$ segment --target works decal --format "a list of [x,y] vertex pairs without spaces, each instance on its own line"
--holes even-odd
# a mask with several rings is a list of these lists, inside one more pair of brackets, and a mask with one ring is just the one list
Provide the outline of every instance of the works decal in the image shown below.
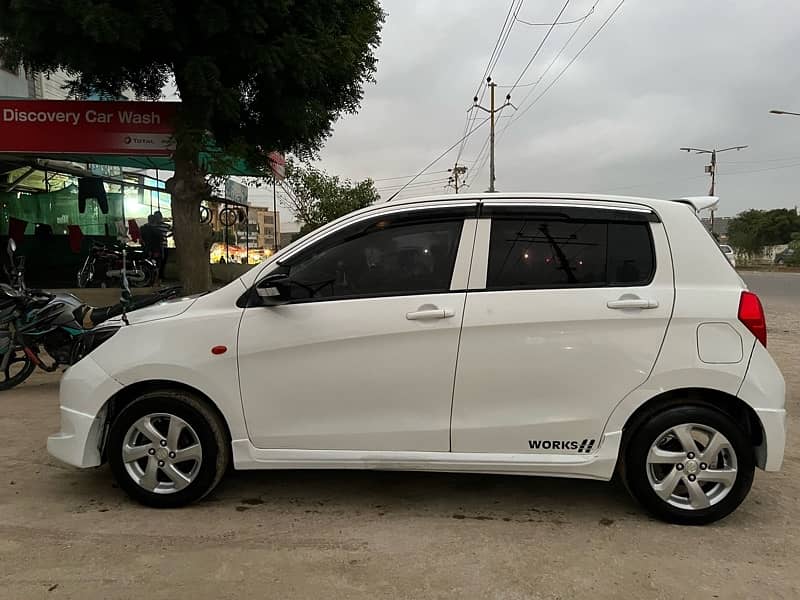
[[589,453],[593,448],[595,443],[595,439],[589,439],[585,438],[581,441],[573,440],[529,440],[529,449],[556,450],[563,450],[576,451],[579,453]]

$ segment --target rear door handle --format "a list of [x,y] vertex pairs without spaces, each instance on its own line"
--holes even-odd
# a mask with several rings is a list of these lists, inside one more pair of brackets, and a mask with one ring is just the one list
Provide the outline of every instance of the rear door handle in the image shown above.
[[635,297],[633,298],[620,298],[620,299],[607,302],[607,307],[611,309],[653,309],[658,307],[659,305],[658,301],[649,299]]
[[449,309],[431,308],[429,309],[422,309],[415,311],[406,313],[406,319],[411,320],[428,320],[449,318],[454,316],[454,311]]

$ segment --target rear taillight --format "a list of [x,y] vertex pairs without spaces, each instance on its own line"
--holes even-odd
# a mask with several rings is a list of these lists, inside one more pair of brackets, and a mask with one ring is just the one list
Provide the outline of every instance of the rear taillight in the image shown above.
[[757,295],[748,291],[743,291],[741,294],[738,312],[738,318],[747,328],[762,344],[765,348],[767,345],[767,331],[764,311],[760,301]]

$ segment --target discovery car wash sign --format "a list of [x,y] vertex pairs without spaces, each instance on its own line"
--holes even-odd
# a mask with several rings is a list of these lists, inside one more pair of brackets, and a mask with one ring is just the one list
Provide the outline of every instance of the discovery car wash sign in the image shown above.
[[177,103],[157,102],[60,101],[56,100],[0,100],[0,153],[39,154],[104,154],[127,155],[169,156],[171,152],[173,125]]

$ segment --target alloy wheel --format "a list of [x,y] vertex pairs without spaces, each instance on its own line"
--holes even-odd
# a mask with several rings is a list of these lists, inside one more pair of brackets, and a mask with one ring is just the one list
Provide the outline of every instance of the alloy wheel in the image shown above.
[[735,484],[737,476],[737,457],[732,445],[724,435],[712,427],[695,423],[686,423],[669,428],[656,438],[650,447],[646,462],[648,480],[653,490],[662,500],[675,507],[685,510],[699,510],[706,509],[722,501],[729,493]]
[[203,455],[200,440],[194,429],[184,420],[174,415],[166,413],[154,413],[143,416],[132,424],[125,435],[121,451],[125,469],[132,480],[145,490],[158,494],[171,494],[184,489],[194,481],[200,471]]

